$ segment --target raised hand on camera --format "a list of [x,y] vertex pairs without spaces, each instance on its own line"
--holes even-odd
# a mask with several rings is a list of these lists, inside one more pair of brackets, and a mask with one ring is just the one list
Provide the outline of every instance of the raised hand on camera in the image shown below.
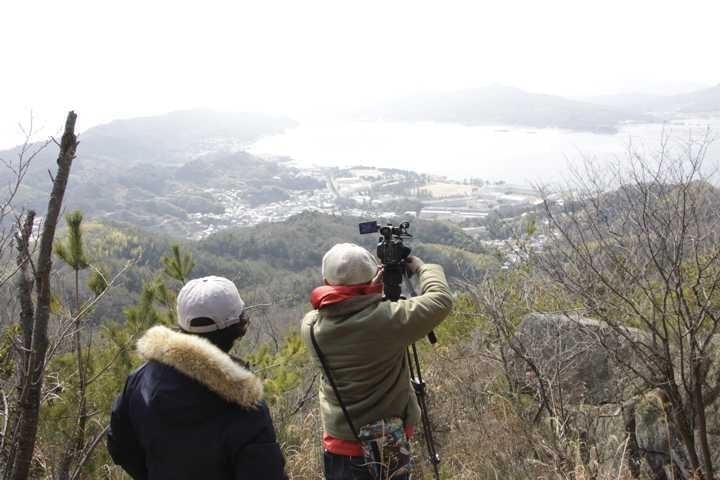
[[378,269],[378,270],[376,274],[371,281],[371,285],[383,284],[383,266],[379,264]]
[[408,256],[406,259],[406,269],[409,275],[416,274],[419,269],[425,263],[421,259],[415,256]]

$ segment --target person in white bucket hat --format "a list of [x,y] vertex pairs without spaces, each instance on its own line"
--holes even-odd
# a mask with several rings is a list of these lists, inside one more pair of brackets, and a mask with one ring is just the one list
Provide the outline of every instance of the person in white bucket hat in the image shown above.
[[111,458],[135,479],[251,479],[286,480],[283,455],[277,442],[269,411],[262,399],[263,388],[261,380],[243,366],[236,363],[228,354],[235,341],[244,335],[248,324],[245,305],[235,285],[224,277],[211,276],[192,280],[183,286],[177,297],[177,320],[179,332],[163,326],[155,326],[149,329],[138,342],[137,351],[146,362],[129,376],[124,389],[113,405],[107,443]]

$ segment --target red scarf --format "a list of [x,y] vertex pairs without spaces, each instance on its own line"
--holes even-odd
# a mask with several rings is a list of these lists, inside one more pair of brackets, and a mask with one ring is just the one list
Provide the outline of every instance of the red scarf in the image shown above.
[[383,291],[383,285],[381,284],[367,284],[347,286],[332,286],[328,285],[315,288],[310,295],[310,302],[314,309],[320,309],[326,306],[339,303],[356,296],[372,294],[381,294]]

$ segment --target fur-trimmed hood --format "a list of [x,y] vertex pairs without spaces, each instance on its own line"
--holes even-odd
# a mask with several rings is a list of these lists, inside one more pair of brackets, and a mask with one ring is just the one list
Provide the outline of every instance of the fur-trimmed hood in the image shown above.
[[197,336],[174,331],[162,326],[156,326],[149,329],[137,343],[137,351],[144,360],[153,360],[172,367],[202,384],[226,400],[239,405],[244,408],[254,408],[263,396],[263,383],[253,373],[234,362],[228,355],[208,341]]

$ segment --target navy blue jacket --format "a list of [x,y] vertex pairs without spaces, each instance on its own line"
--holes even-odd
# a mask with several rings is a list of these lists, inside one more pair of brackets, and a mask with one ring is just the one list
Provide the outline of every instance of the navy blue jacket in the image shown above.
[[277,442],[268,408],[261,400],[262,384],[253,374],[233,362],[230,357],[206,341],[195,336],[174,332],[164,327],[154,327],[148,331],[138,343],[138,352],[148,361],[129,376],[123,392],[114,403],[108,437],[108,449],[114,461],[135,479],[181,479],[286,480],[283,456]]

